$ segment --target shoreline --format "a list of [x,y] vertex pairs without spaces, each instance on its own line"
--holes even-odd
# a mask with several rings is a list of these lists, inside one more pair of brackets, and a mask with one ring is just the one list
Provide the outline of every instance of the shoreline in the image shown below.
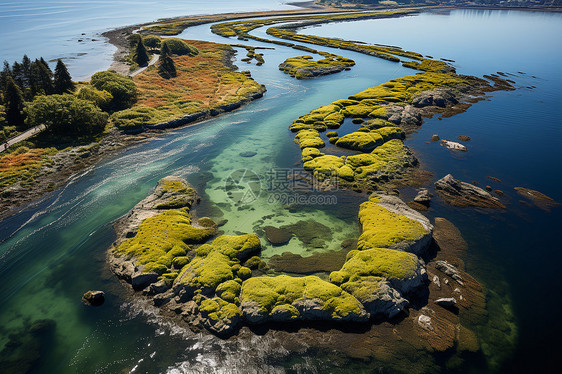
[[[24,189],[14,190],[6,189],[9,193],[8,197],[3,199],[0,205],[0,221],[29,207],[40,203],[46,195],[64,185],[74,175],[78,172],[129,146],[161,134],[166,131],[156,127],[142,133],[142,136],[127,134],[112,128],[112,134],[103,135],[102,140],[88,145],[74,147],[69,151],[59,152],[62,165],[71,170],[64,170],[47,175],[39,175],[37,184],[42,188],[29,190]],[[128,64],[125,73],[123,69],[122,56],[127,53],[128,43],[125,36],[140,28],[174,20],[198,20],[210,18],[201,23],[209,23],[228,20],[288,15],[309,15],[331,13],[350,13],[367,10],[347,9],[324,7],[319,8],[303,5],[311,2],[291,3],[291,5],[300,6],[304,9],[272,11],[226,13],[206,15],[183,16],[162,19],[155,22],[142,23],[120,27],[104,32],[100,35],[107,38],[107,42],[118,48],[113,57],[113,62],[109,69],[114,69],[123,74],[127,75],[129,71]],[[476,9],[560,12],[562,8],[521,8],[487,7],[440,6],[431,8],[423,7],[412,7],[410,9],[433,10]],[[101,152],[97,153],[90,159],[76,158],[77,150],[99,145]],[[211,118],[215,115],[202,115],[190,121],[172,126],[173,128],[190,126]],[[109,139],[109,144],[106,148],[101,142],[105,139]],[[245,106],[250,100],[240,104]],[[407,8],[395,8],[403,10]]]

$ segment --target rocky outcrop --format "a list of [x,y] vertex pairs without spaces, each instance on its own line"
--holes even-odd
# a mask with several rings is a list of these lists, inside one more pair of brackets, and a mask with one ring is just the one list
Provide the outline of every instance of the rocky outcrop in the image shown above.
[[435,182],[436,190],[446,203],[457,206],[463,207],[468,206],[490,208],[505,208],[505,206],[496,198],[484,190],[471,184],[457,180],[450,174]]
[[103,304],[105,300],[104,292],[103,291],[99,291],[89,290],[91,291],[87,291],[82,297],[82,300],[84,304],[91,306],[99,306]]
[[455,105],[459,102],[454,93],[449,90],[441,89],[436,90],[423,92],[417,95],[412,98],[412,106],[419,108],[431,106],[436,106],[442,108]]
[[430,205],[432,195],[431,194],[427,189],[424,188],[419,190],[417,194],[414,198],[413,201],[428,206]]
[[443,146],[449,149],[454,150],[464,151],[468,151],[468,148],[462,144],[455,142],[443,139],[441,141],[441,146]]
[[387,247],[407,251],[419,255],[423,255],[428,248],[431,242],[433,227],[427,218],[407,205],[400,199],[394,196],[373,194],[369,200],[361,205],[359,216],[363,231],[358,242],[358,249],[366,249],[374,247]]

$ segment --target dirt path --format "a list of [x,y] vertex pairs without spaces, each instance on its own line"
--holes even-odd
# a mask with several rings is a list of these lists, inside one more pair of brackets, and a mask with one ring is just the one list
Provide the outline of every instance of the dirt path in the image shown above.
[[157,62],[160,55],[158,54],[154,54],[152,58],[147,65],[148,66],[142,67],[133,72],[128,75],[131,77],[133,77],[137,75],[143,71],[150,66],[155,64]]
[[46,129],[45,125],[40,125],[29,129],[17,136],[8,140],[8,141],[3,144],[0,145],[0,152],[4,151],[8,148],[41,132],[45,130]]

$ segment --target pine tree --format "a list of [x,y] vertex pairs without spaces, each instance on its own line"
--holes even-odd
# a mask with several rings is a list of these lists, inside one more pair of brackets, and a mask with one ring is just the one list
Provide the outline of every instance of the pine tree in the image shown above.
[[53,80],[53,75],[50,69],[44,64],[39,60],[35,60],[32,64],[31,71],[32,69],[31,80],[31,89],[33,97],[38,94],[50,94],[54,93]]
[[139,66],[143,66],[147,65],[150,60],[149,56],[143,43],[140,39],[136,46],[135,53],[134,55],[135,61]]
[[19,128],[23,128],[24,126],[25,115],[23,111],[24,107],[24,100],[21,88],[17,85],[12,77],[8,75],[5,94],[6,112],[6,119],[7,123],[11,126],[15,126]]
[[[6,90],[7,80],[7,78],[12,75],[9,63],[6,61],[4,61],[3,69],[0,73],[0,90],[3,94]],[[0,97],[2,99],[1,103],[5,102],[2,94]]]
[[64,63],[59,59],[55,68],[54,79],[54,93],[61,94],[69,91],[73,91],[75,88],[75,86],[67,69]]
[[22,67],[23,85],[21,88],[24,90],[30,87],[31,71],[31,66],[32,62],[31,61],[27,55],[24,55],[21,66]]
[[169,79],[177,76],[176,68],[172,59],[170,56],[171,53],[167,44],[163,42],[159,59],[159,63],[158,70],[159,74],[164,78]]

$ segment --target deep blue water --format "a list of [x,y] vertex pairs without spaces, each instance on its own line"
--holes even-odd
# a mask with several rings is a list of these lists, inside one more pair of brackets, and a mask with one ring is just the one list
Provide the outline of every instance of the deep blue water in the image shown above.
[[[0,222],[0,300],[0,347],[7,343],[9,335],[40,319],[47,318],[57,322],[53,335],[45,337],[37,372],[171,372],[264,372],[291,368],[270,335],[256,336],[251,339],[222,341],[207,335],[195,334],[163,321],[149,306],[128,303],[127,292],[104,266],[104,252],[115,238],[110,223],[147,195],[158,179],[169,174],[185,176],[209,202],[199,209],[211,215],[210,205],[218,205],[229,220],[225,232],[252,232],[260,218],[273,214],[272,223],[314,218],[345,236],[357,234],[356,222],[341,213],[356,217],[356,201],[349,199],[337,206],[313,207],[292,217],[280,204],[265,204],[266,196],[246,210],[228,209],[228,200],[221,188],[231,169],[249,168],[260,174],[273,167],[291,167],[301,159],[287,127],[299,114],[374,85],[415,72],[393,63],[350,52],[337,52],[358,62],[352,70],[309,81],[297,81],[277,71],[277,64],[299,52],[278,47],[274,50],[264,50],[266,64],[260,67],[238,63],[242,69],[250,69],[254,78],[269,87],[265,97],[233,113],[187,128],[179,129],[125,151],[85,172],[38,206]],[[427,215],[445,217],[458,226],[471,246],[465,257],[467,268],[487,289],[493,319],[513,322],[511,331],[488,326],[478,333],[490,360],[501,363],[504,372],[548,371],[554,367],[552,352],[559,351],[562,328],[555,315],[562,305],[557,297],[558,271],[562,258],[557,243],[562,217],[561,208],[553,208],[550,212],[520,204],[514,186],[530,187],[562,201],[562,152],[559,143],[562,121],[561,75],[556,63],[562,59],[562,48],[553,42],[552,35],[562,35],[562,16],[543,13],[468,11],[455,11],[448,15],[424,14],[406,18],[325,25],[302,32],[395,45],[436,57],[453,58],[460,73],[480,75],[500,71],[514,74],[518,91],[491,93],[490,100],[477,103],[465,113],[446,119],[431,118],[405,142],[415,151],[424,169],[433,172],[436,179],[450,173],[463,180],[488,184],[505,192],[506,212],[492,212],[444,206],[437,197]],[[428,141],[434,133],[451,140],[460,135],[472,136],[467,153],[455,153]],[[301,372],[330,372],[330,362],[309,352],[300,357]],[[104,289],[108,297],[103,308],[93,309],[82,306],[79,297],[87,289]],[[206,25],[187,30],[181,37],[217,41],[228,41],[210,33]],[[377,363],[360,363],[352,369],[371,373]],[[259,152],[254,158],[242,159],[236,155],[250,149]],[[156,17],[142,12],[142,16],[123,23],[135,23]],[[490,336],[516,336],[511,343]],[[274,255],[274,248],[265,247],[264,256]],[[490,175],[502,179],[502,184],[485,178]],[[416,192],[406,189],[402,195],[406,199]],[[60,51],[67,54],[72,49],[69,45]],[[104,58],[95,62],[104,68]],[[291,250],[300,250],[293,242]]]

